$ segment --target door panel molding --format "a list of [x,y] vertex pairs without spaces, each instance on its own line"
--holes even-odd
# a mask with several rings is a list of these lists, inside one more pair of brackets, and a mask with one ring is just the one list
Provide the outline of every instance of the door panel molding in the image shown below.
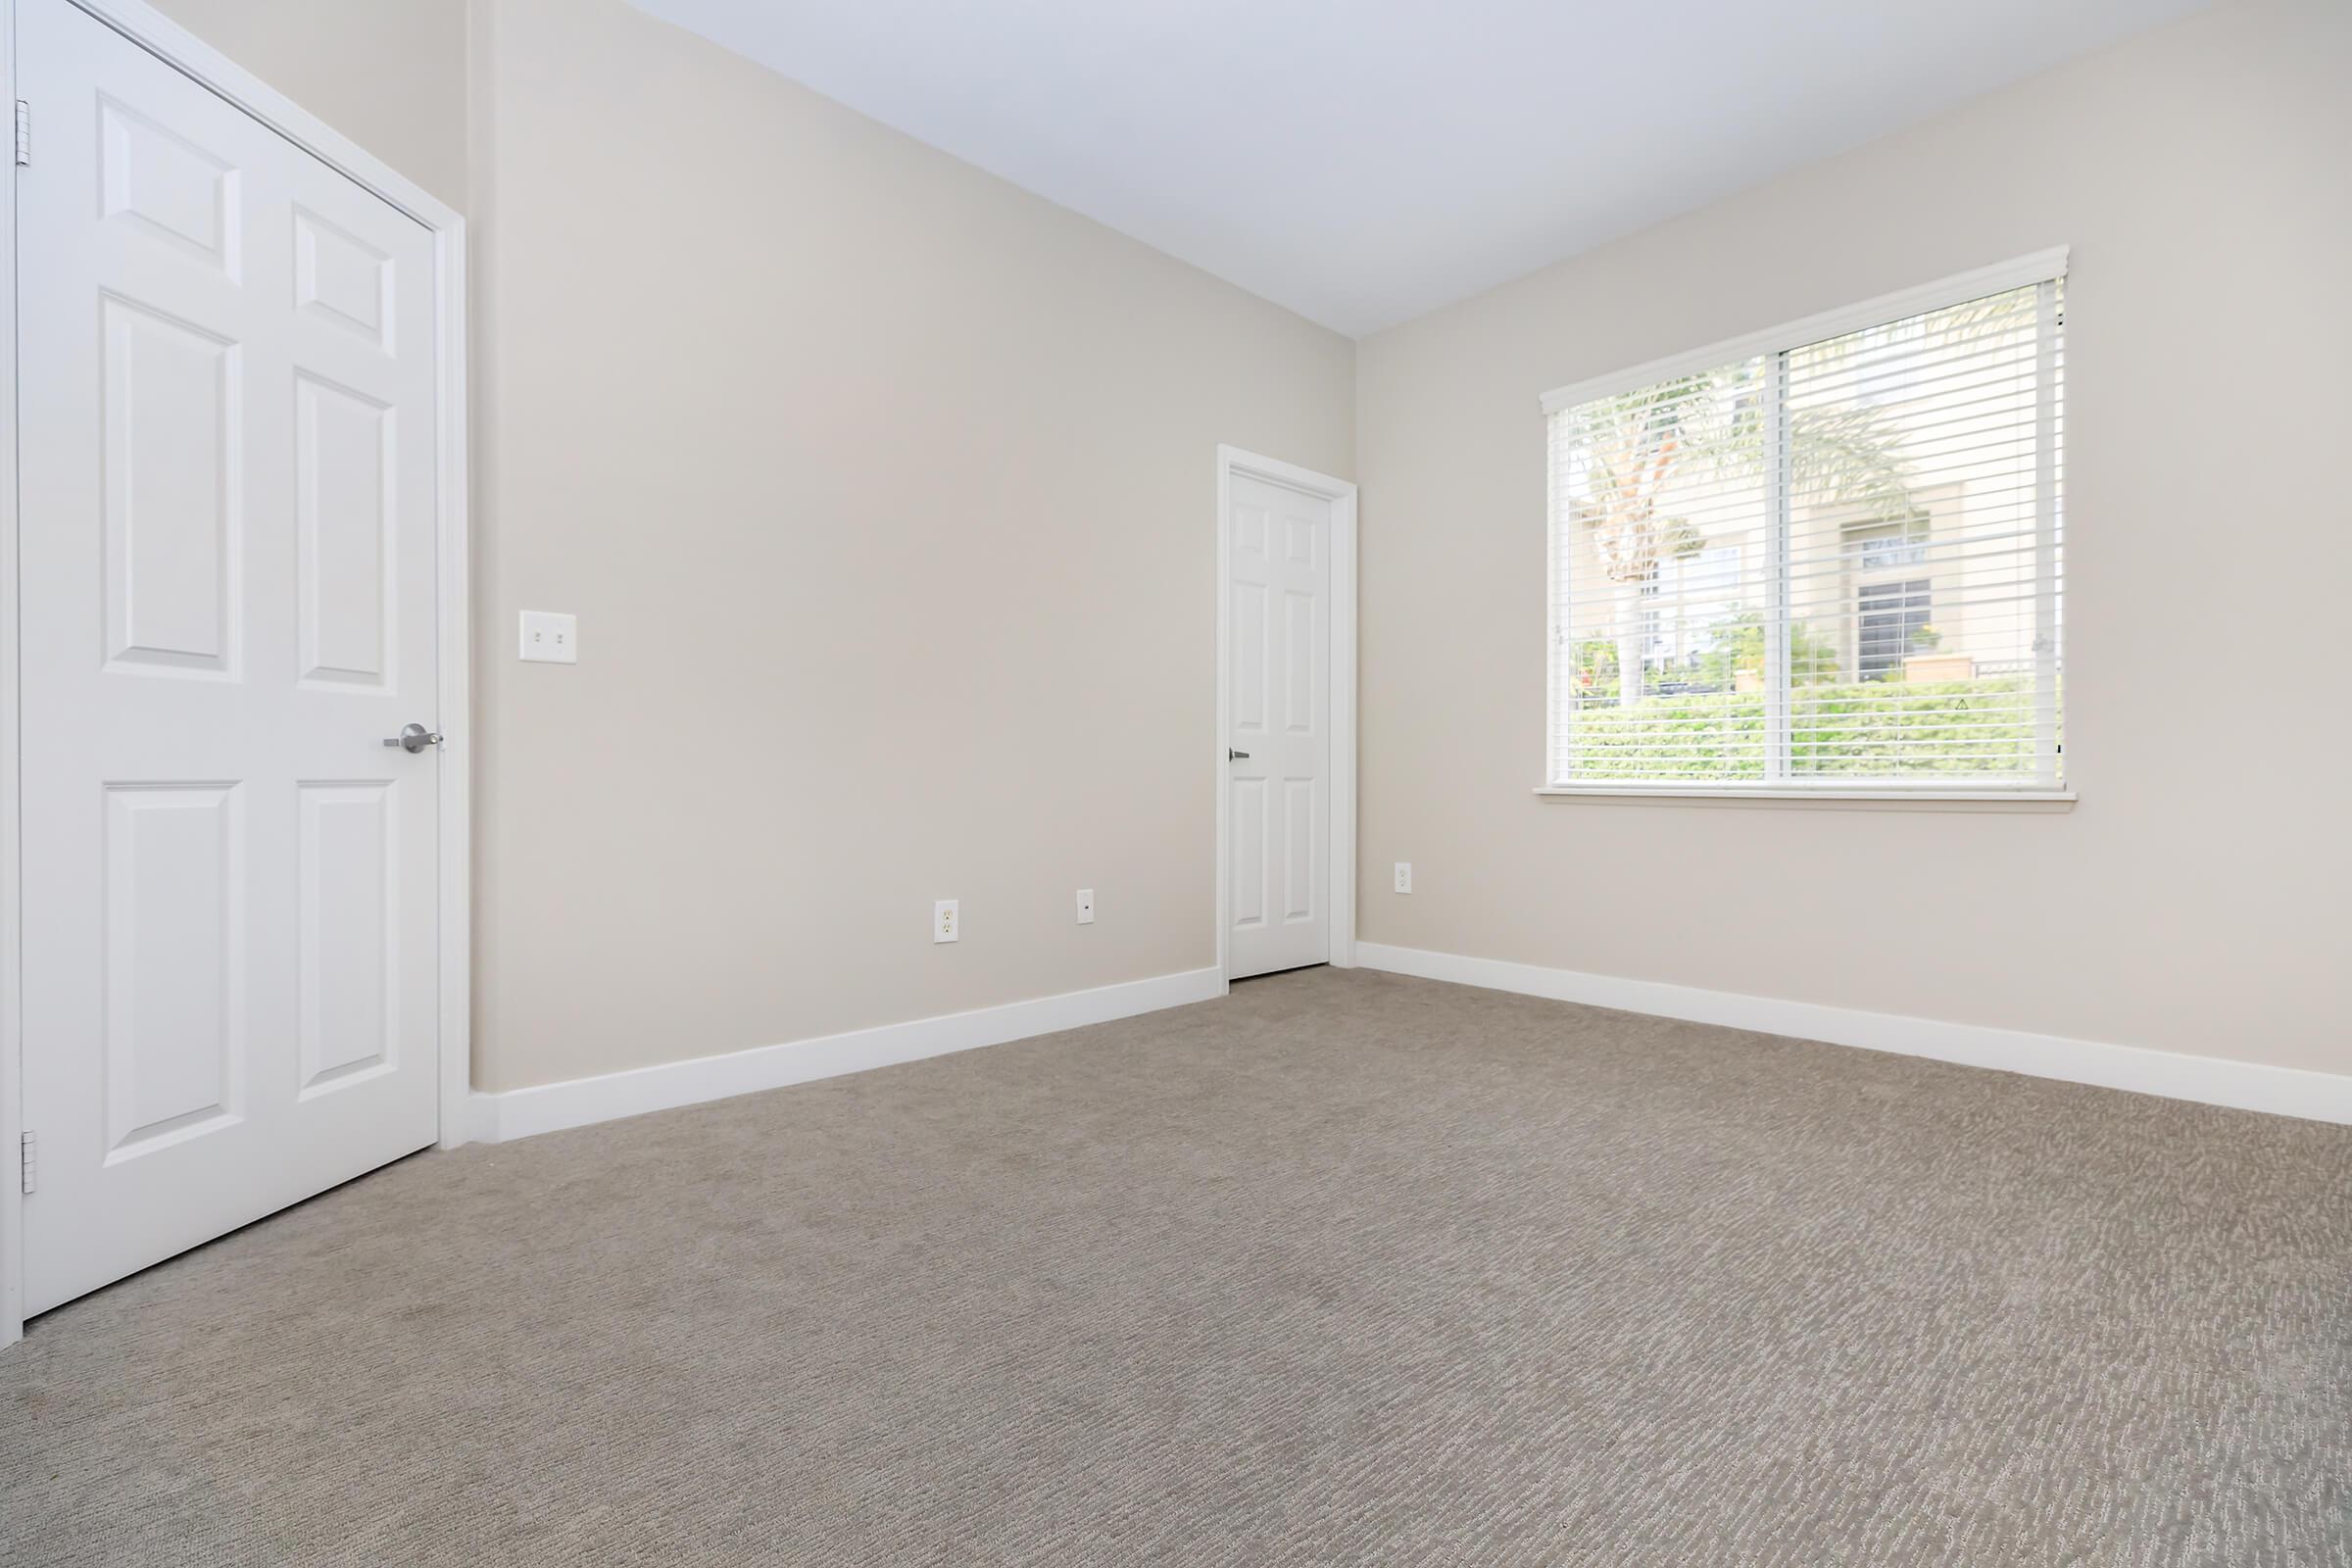
[[[1215,970],[1222,989],[1230,986],[1232,963],[1228,940],[1232,923],[1234,821],[1230,820],[1227,750],[1236,731],[1232,688],[1232,492],[1235,478],[1254,479],[1324,500],[1329,504],[1328,728],[1328,836],[1321,889],[1298,889],[1295,873],[1281,880],[1289,902],[1319,892],[1329,912],[1330,965],[1344,968],[1355,965],[1357,488],[1353,483],[1221,443],[1216,450],[1216,697],[1211,777],[1215,803]],[[1299,560],[1300,542],[1289,537],[1264,541],[1292,561]],[[1268,694],[1277,715],[1289,705],[1290,694]],[[1287,619],[1267,628],[1289,635]]]
[[[466,225],[461,215],[141,0],[70,0],[72,4],[430,231],[433,259],[435,587],[438,655],[437,726],[445,738],[438,782],[436,1020],[438,1142],[444,1149],[466,1142],[469,1072],[470,617],[467,418]],[[0,1348],[21,1339],[24,1302],[23,1200],[15,1167],[24,1130],[22,801],[19,790],[23,679],[16,637],[0,638],[0,1156],[10,1168],[0,1171]],[[18,444],[23,413],[13,372],[0,378],[0,424],[13,438],[0,445],[0,601],[14,625],[20,600]],[[17,167],[0,159],[0,341],[18,342]],[[345,285],[348,256],[320,259],[319,294],[365,325],[368,300]],[[13,98],[21,96],[16,44],[19,0],[0,0],[0,67]],[[165,216],[198,227],[189,244],[203,240],[202,212],[187,207]],[[43,137],[69,133],[66,126],[32,128],[35,160]]]

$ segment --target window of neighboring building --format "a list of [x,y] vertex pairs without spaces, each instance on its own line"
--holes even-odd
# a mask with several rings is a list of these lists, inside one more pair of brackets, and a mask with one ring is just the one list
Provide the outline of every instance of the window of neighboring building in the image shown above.
[[1866,584],[1858,593],[1857,673],[1863,681],[1880,681],[1904,678],[1906,662],[1927,635],[1932,635],[1930,611],[1932,580],[1923,579]]
[[1547,784],[1554,789],[1861,792],[1928,789],[2049,791],[2061,788],[2060,684],[2063,577],[2063,254],[2050,255],[1550,395],[1552,682]]
[[1904,525],[1859,536],[1855,541],[1861,571],[1868,573],[1920,564],[1927,559],[1928,533],[1926,529]]

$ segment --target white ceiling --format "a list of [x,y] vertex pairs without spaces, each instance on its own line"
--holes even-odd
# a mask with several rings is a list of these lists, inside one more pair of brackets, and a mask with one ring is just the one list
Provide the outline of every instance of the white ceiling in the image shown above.
[[631,1],[899,129],[1348,335],[1373,331],[1933,115],[1964,100],[2203,5],[2201,0],[658,0]]

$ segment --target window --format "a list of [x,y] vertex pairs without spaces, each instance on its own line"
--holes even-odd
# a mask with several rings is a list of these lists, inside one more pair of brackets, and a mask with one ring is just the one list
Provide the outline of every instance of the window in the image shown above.
[[1927,536],[1925,531],[1903,527],[1861,536],[1857,540],[1861,571],[1872,572],[1923,564],[1927,558]]
[[1547,786],[1555,790],[1756,793],[2055,792],[2062,789],[2063,252],[2054,252],[1550,395],[1552,669]]
[[1901,679],[1907,674],[1906,662],[1925,637],[1935,635],[1930,624],[1931,579],[1867,584],[1859,591],[1858,604],[1857,674],[1862,681]]

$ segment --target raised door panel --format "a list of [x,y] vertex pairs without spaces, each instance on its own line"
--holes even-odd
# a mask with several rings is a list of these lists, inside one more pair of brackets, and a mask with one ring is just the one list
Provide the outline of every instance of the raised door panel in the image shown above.
[[104,965],[103,1060],[106,1161],[111,1164],[231,1123],[240,1113],[245,1074],[244,963],[244,860],[240,796],[233,784],[116,785],[105,791],[103,958]]
[[231,282],[240,281],[241,175],[232,161],[102,92],[99,96],[100,212],[104,220],[130,229],[220,273]]
[[102,298],[101,464],[108,666],[124,672],[232,676],[237,672],[242,508],[240,352],[232,342],[111,294]]
[[394,258],[322,217],[298,206],[294,210],[296,308],[311,318],[323,321],[388,353],[394,348],[397,272]]
[[1317,733],[1317,703],[1318,640],[1320,635],[1319,599],[1315,594],[1287,588],[1283,595],[1283,620],[1280,663],[1283,701],[1282,727],[1287,735],[1308,737]]
[[1230,888],[1232,922],[1236,930],[1265,926],[1268,915],[1268,837],[1269,825],[1267,780],[1259,776],[1233,779],[1228,826],[1232,858]]
[[1314,807],[1317,796],[1317,781],[1311,778],[1286,778],[1281,781],[1282,794],[1283,921],[1291,925],[1314,920],[1320,905],[1316,886]]
[[395,411],[370,398],[300,372],[296,379],[295,465],[295,532],[298,563],[299,676],[303,681],[391,690],[390,634],[397,621],[393,494]]
[[1238,582],[1232,587],[1230,620],[1233,643],[1232,667],[1231,722],[1236,735],[1244,737],[1262,735],[1268,728],[1271,597],[1266,585],[1252,582]]
[[392,781],[352,783],[315,782],[299,786],[299,972],[300,1091],[305,1097],[347,1086],[365,1077],[397,1065],[399,940],[398,824]]

